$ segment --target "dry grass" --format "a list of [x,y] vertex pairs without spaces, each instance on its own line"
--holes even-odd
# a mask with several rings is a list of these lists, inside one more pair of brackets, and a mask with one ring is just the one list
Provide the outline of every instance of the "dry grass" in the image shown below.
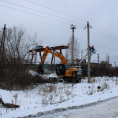
[[115,84],[118,85],[118,80],[116,76],[116,79]]
[[66,89],[65,94],[68,96],[72,94],[72,91],[68,89]]
[[91,88],[90,84],[88,87],[89,88]]
[[[73,88],[70,84],[70,86],[66,86],[65,84],[60,85],[62,86],[57,86],[54,84],[49,84],[51,85],[48,84],[47,86],[43,87],[44,88],[37,90],[40,92],[38,92],[41,96],[42,94],[42,106],[44,107],[52,104],[56,104],[64,102],[75,96],[76,95],[71,94],[73,93]],[[67,95],[66,96],[66,97],[63,96]]]
[[56,88],[56,86],[54,85],[50,85],[46,86],[42,89],[44,93],[45,92],[51,92],[55,90]]
[[90,81],[90,83],[94,83],[95,82],[95,78],[92,78]]
[[48,105],[49,105],[49,101],[45,98],[42,98],[42,107],[44,107]]
[[16,93],[13,97],[15,98],[15,104],[17,104],[17,95]]
[[87,92],[88,95],[93,95],[93,93],[95,93],[94,89],[94,85],[92,86],[88,86],[89,90]]
[[106,81],[102,83],[102,88],[105,89],[109,89],[110,88],[109,83],[107,83]]
[[101,88],[101,91],[104,91],[104,88]]

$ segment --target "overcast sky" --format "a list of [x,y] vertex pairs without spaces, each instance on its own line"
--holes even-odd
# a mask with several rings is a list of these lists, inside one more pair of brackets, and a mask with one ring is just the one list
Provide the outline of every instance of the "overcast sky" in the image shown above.
[[87,21],[89,21],[89,23],[92,27],[90,30],[90,45],[94,45],[94,46],[96,50],[97,51],[95,55],[92,55],[92,62],[97,62],[97,53],[99,53],[100,58],[100,62],[101,60],[105,61],[107,53],[109,55],[110,63],[114,64],[115,61],[117,66],[118,64],[118,11],[118,0],[0,0],[0,28],[4,28],[3,27],[5,23],[7,27],[15,26],[19,26],[23,25],[27,32],[32,35],[35,31],[37,34],[37,38],[38,40],[42,40],[42,44],[44,47],[47,46],[52,46],[65,45],[69,42],[68,41],[72,34],[72,30],[70,29],[70,25],[72,24],[76,25],[75,34],[75,36],[78,40],[80,47],[80,51],[83,51],[83,55],[87,54],[86,53],[87,43],[87,29],[83,29],[87,25]]

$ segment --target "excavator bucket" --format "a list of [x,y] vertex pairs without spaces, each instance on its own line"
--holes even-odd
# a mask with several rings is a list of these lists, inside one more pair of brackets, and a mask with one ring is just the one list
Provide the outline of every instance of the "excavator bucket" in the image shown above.
[[44,74],[44,71],[43,66],[38,66],[37,73],[40,74]]

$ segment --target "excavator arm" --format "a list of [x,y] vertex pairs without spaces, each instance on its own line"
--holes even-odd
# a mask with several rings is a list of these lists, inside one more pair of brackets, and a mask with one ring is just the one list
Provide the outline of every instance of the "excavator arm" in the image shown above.
[[67,62],[64,56],[60,53],[56,52],[52,50],[47,46],[45,49],[42,60],[38,67],[37,73],[41,73],[40,74],[44,73],[43,66],[44,63],[48,53],[50,53],[57,57],[61,60],[62,64],[67,64]]

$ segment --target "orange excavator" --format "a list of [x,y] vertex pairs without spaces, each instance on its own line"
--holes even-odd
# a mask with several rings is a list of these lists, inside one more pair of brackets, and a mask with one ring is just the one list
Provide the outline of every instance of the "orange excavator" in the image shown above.
[[52,50],[47,46],[45,49],[42,60],[38,67],[37,73],[42,74],[44,73],[43,65],[47,56],[48,53],[50,53],[57,57],[61,60],[62,64],[57,64],[56,67],[56,73],[58,77],[63,79],[65,81],[72,82],[73,81],[77,82],[81,82],[81,76],[82,72],[81,69],[80,69],[77,67],[70,67],[70,69],[67,65],[67,63],[66,59],[62,54]]

